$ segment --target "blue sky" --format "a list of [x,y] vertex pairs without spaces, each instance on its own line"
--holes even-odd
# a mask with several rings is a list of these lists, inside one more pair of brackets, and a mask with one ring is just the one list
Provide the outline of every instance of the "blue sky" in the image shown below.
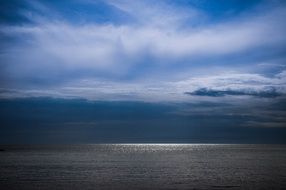
[[[214,115],[240,117],[245,116],[236,127],[281,128],[286,127],[285,113],[286,73],[286,23],[286,3],[281,0],[176,0],[141,1],[115,0],[66,0],[60,1],[32,0],[3,0],[0,7],[0,97],[2,102],[20,99],[56,98],[68,100],[81,99],[90,101],[135,102],[142,102],[156,104],[172,104],[174,111],[180,115]],[[224,125],[232,125],[231,118]],[[201,105],[189,108],[189,104]]]
[[[281,93],[285,92],[285,24],[284,20],[286,7],[283,1],[172,1],[75,1],[33,1],[16,0],[12,1],[2,1],[1,28],[1,88],[11,93],[1,93],[2,97],[25,96],[78,97],[96,100],[100,99],[111,100],[131,100],[155,101],[159,100],[174,101],[192,101],[192,97],[188,97],[183,93],[197,90],[201,88],[239,90],[265,91],[270,86]],[[253,79],[258,81],[253,85]]]

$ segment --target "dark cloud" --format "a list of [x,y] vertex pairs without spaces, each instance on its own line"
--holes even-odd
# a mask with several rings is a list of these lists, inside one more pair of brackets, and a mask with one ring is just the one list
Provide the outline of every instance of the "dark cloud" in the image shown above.
[[260,91],[251,90],[251,91],[243,89],[235,90],[230,90],[232,89],[226,90],[216,90],[204,88],[201,88],[192,92],[185,92],[185,94],[196,96],[201,96],[218,97],[222,97],[227,95],[234,96],[251,96],[265,98],[274,98],[280,96],[281,96],[284,94],[277,92],[278,91],[274,88],[272,87],[268,88],[268,89]]
[[[206,143],[285,143],[286,128],[285,127],[285,112],[277,111],[278,105],[261,106],[258,108],[254,106],[247,107],[216,103],[192,103],[188,104],[184,103],[152,103],[112,101],[114,102],[100,101],[89,101],[77,99],[27,98],[20,99],[0,100],[0,143],[118,143],[122,142],[129,143],[157,142]],[[267,112],[270,108],[272,112]]]

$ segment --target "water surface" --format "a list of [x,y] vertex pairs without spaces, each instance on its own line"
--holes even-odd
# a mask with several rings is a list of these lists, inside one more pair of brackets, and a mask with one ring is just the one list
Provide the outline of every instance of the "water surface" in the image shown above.
[[0,189],[60,189],[131,189],[283,189],[286,185],[286,145],[227,145],[197,144],[94,144],[92,145],[1,145],[0,148],[6,151],[0,151]]

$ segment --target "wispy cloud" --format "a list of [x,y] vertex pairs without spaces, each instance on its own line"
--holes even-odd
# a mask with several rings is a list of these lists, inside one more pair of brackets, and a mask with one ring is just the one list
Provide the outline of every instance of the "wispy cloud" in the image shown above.
[[[91,100],[129,100],[134,101],[138,100],[154,102],[159,101],[184,102],[217,101],[229,102],[242,104],[242,102],[249,103],[248,101],[236,98],[247,96],[251,98],[267,98],[283,97],[286,93],[286,80],[285,80],[284,71],[272,77],[267,77],[257,74],[245,74],[235,73],[203,76],[190,78],[178,81],[150,81],[146,80],[136,81],[110,81],[99,79],[98,80],[93,78],[68,82],[62,84],[55,87],[53,85],[49,87],[45,86],[42,88],[39,87],[35,89],[31,88],[13,89],[10,90],[5,88],[1,90],[1,97],[37,97],[46,96],[62,98],[85,98]],[[259,100],[255,101],[252,99],[252,103],[256,104]]]
[[[130,17],[128,22],[114,23],[109,21],[105,22],[92,22],[74,23],[70,15],[65,15],[53,7],[39,1],[32,3],[28,1],[26,6],[31,8],[20,13],[32,22],[28,24],[12,25],[7,24],[1,25],[0,31],[3,39],[3,45],[0,52],[2,88],[18,90],[30,94],[40,94],[35,91],[43,92],[50,91],[63,96],[81,96],[85,98],[104,98],[108,99],[112,97],[137,99],[147,99],[162,96],[164,100],[173,99],[188,99],[184,92],[196,93],[202,88],[226,94],[237,92],[254,92],[262,91],[270,86],[279,94],[285,91],[283,67],[277,72],[279,76],[266,77],[261,73],[239,72],[229,73],[223,68],[227,65],[230,71],[238,68],[237,64],[232,67],[231,58],[235,57],[243,65],[249,54],[255,56],[274,51],[275,56],[285,50],[286,39],[284,34],[286,29],[283,19],[286,15],[286,8],[283,4],[266,9],[259,9],[217,22],[208,22],[208,13],[193,6],[184,7],[162,1],[113,1],[101,2],[100,6],[114,10]],[[221,68],[216,76],[206,69],[215,65]],[[98,2],[84,1],[85,6],[90,6],[97,10]],[[211,63],[218,58],[222,63]],[[201,69],[201,73],[196,73],[195,67]],[[51,10],[54,16],[49,17]],[[248,93],[248,95],[257,96],[253,93]],[[146,75],[150,77],[145,81]]]
[[[42,54],[43,59],[50,56],[50,59],[59,59],[62,63],[71,65],[78,64],[82,66],[95,67],[107,67],[114,65],[124,64],[124,62],[131,62],[136,63],[136,58],[148,54],[155,57],[165,59],[171,58],[175,59],[174,61],[166,61],[166,63],[177,63],[176,59],[185,57],[193,57],[215,55],[222,55],[242,52],[264,47],[271,48],[279,47],[284,45],[286,41],[284,35],[286,28],[282,18],[286,16],[284,8],[279,8],[271,11],[265,15],[253,16],[247,19],[235,20],[215,25],[194,27],[190,26],[179,27],[181,23],[185,21],[183,18],[179,17],[173,21],[167,22],[165,12],[162,17],[157,15],[162,13],[161,9],[152,7],[147,13],[141,10],[135,15],[145,20],[152,17],[149,22],[138,25],[127,24],[118,26],[110,24],[88,24],[80,26],[61,21],[46,21],[34,26],[23,26],[1,27],[1,32],[12,37],[17,37],[24,35],[31,40],[24,47],[13,47],[6,49],[6,52],[12,51],[16,48],[21,51],[20,58],[33,59],[38,54]],[[153,26],[150,22],[159,23],[166,20],[167,24],[161,27]],[[135,8],[131,7],[130,9],[136,11],[140,7]],[[148,15],[153,13],[156,14],[154,17]]]

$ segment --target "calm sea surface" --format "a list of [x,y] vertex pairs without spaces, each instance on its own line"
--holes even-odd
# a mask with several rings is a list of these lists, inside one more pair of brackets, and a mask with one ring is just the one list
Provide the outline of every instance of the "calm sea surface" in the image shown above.
[[78,189],[171,189],[266,189],[286,189],[286,145],[215,145],[193,144],[102,144],[100,145],[0,145],[4,151],[0,151],[0,189],[25,189],[29,190],[38,189],[65,189],[69,190]]

